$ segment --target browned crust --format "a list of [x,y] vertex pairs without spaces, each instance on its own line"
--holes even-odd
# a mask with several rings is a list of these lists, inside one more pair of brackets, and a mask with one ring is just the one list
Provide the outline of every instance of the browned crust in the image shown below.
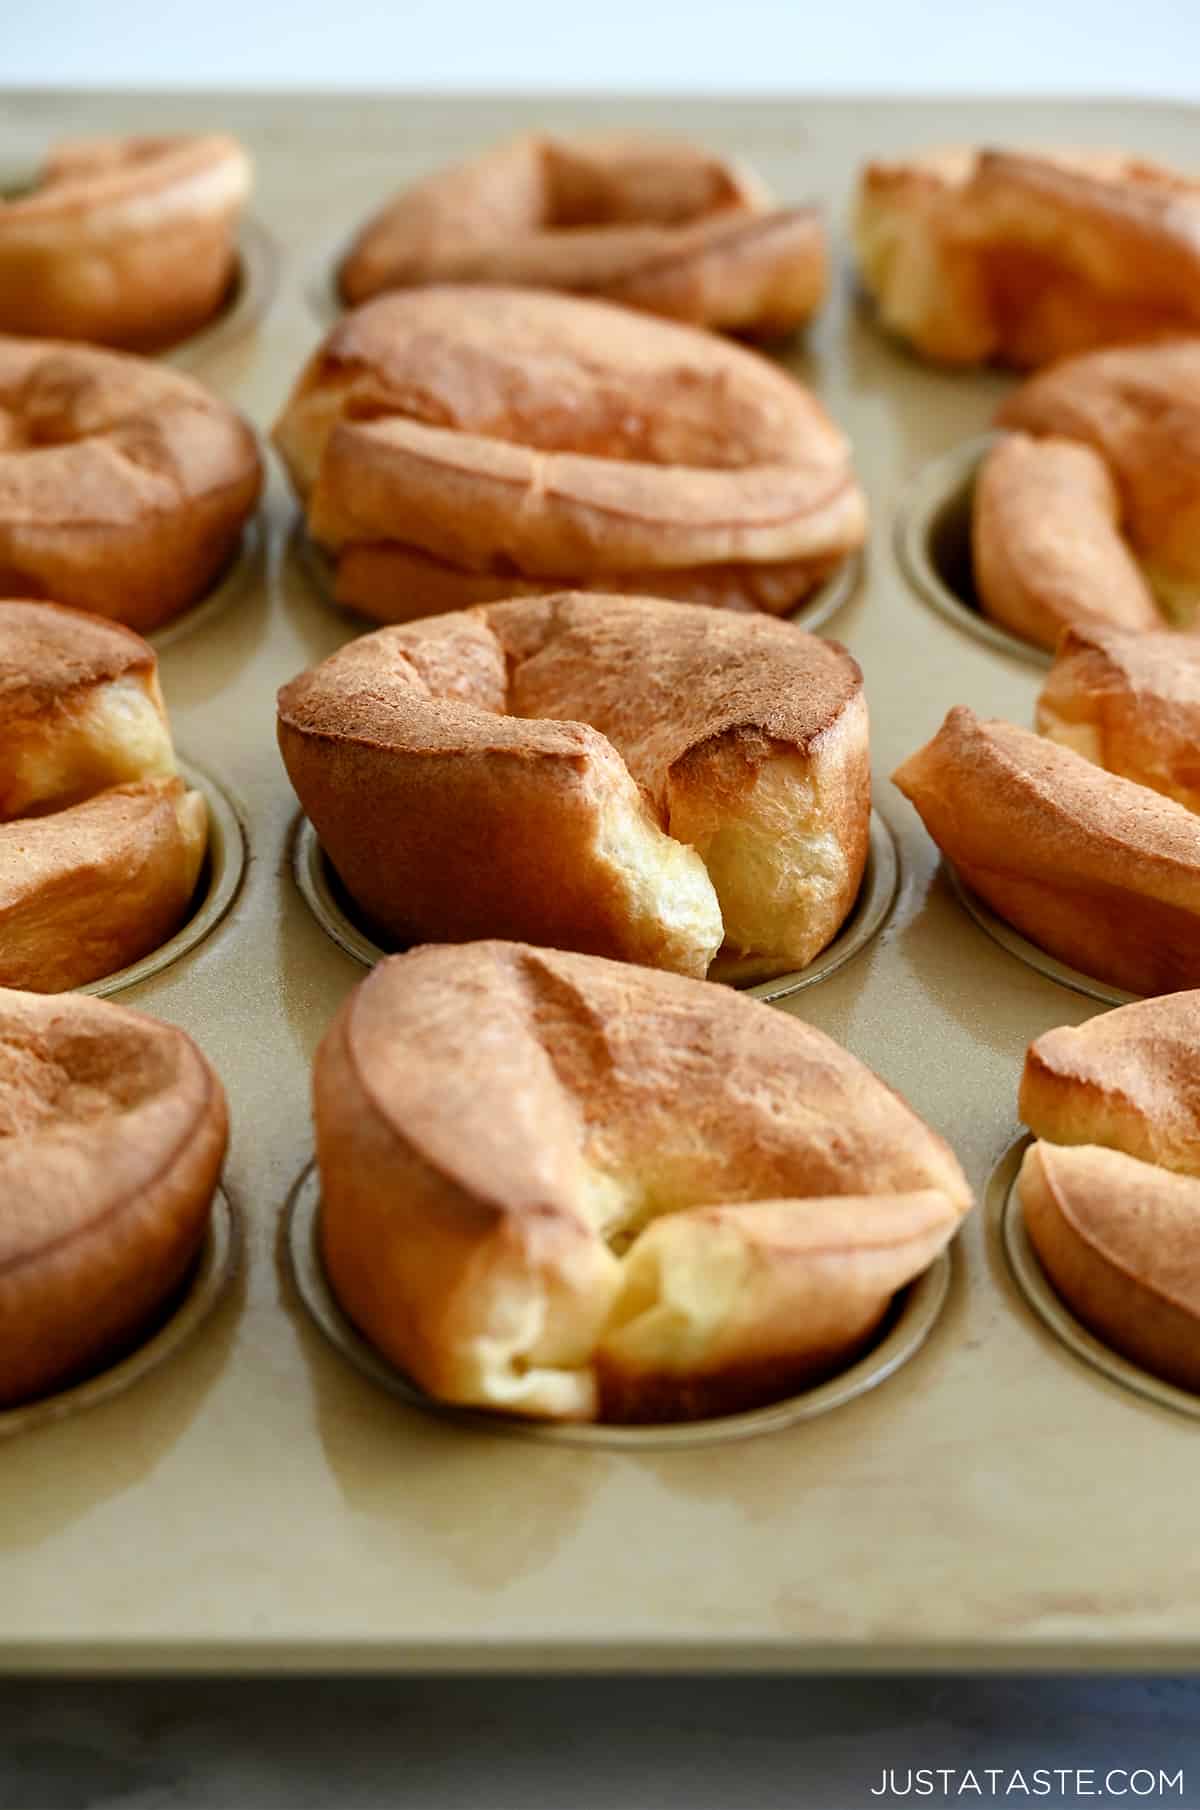
[[744,349],[666,321],[636,317],[603,303],[525,291],[440,287],[385,296],[343,320],[310,361],[274,431],[317,541],[338,556],[338,595],[373,611],[410,617],[429,612],[414,589],[393,606],[386,596],[388,550],[397,555],[402,577],[428,558],[434,609],[452,595],[483,601],[502,577],[517,591],[567,582],[576,588],[650,575],[656,590],[784,610],[863,541],[866,513],[845,440],[812,396],[781,371]]
[[131,675],[148,680],[158,669],[155,651],[137,634],[125,627],[55,603],[0,599],[0,742],[16,736],[48,714],[70,706],[72,701],[97,687]]
[[1057,739],[1087,737],[1083,751],[1107,769],[1164,794],[1200,813],[1200,639],[1175,633],[1139,634],[1093,629],[1066,633],[1037,703],[1038,730]]
[[134,962],[164,942],[180,927],[192,898],[204,845],[193,824],[195,810],[183,782],[175,777],[113,787],[80,804],[40,817],[0,825],[0,986],[53,994],[89,983]]
[[0,1406],[8,1407],[58,1389],[114,1360],[146,1331],[180,1285],[202,1242],[227,1140],[227,1109],[219,1079],[194,1044],[179,1030],[120,1007],[84,998],[48,1000],[28,993],[0,991],[0,1196],[5,1202],[0,1248]]
[[836,554],[825,561],[801,561],[607,573],[584,580],[569,581],[563,577],[517,578],[508,573],[464,570],[401,543],[354,542],[335,555],[334,594],[336,601],[382,624],[401,623],[521,596],[546,596],[569,590],[656,597],[716,609],[781,616],[793,610],[842,563]]
[[1151,999],[1101,1015],[1078,1027],[1060,1027],[1043,1034],[1028,1047],[1022,1079],[1019,1108],[1023,1120],[1037,1136],[1062,1145],[1103,1145],[1183,1173],[1200,1176],[1200,1081],[1195,1056],[1200,1044],[1200,993],[1188,991]]
[[1151,569],[1151,577],[1200,585],[1200,337],[1148,345],[1115,347],[1068,360],[1030,379],[1005,400],[997,415],[998,424],[1041,436],[1062,436],[1090,448],[1106,464],[1119,498],[1121,525],[1137,557]]
[[53,598],[149,633],[198,600],[230,559],[261,489],[261,467],[253,434],[239,416],[189,377],[116,353],[33,340],[0,339],[0,587],[12,595]]
[[39,182],[28,193],[0,202],[0,331],[92,342],[145,351],[171,344],[204,325],[225,302],[236,268],[236,225],[252,179],[248,158],[235,140],[222,134],[74,140],[53,148]]
[[981,722],[965,707],[956,707],[933,740],[906,761],[892,777],[969,887],[1004,918],[1050,953],[1102,980],[1140,993],[1164,993],[1200,984],[1200,823],[1176,802],[1098,768],[1081,756],[1004,722]]
[[1105,462],[1087,446],[1060,437],[1035,440],[1020,432],[1005,434],[986,454],[976,484],[972,517],[972,545],[975,583],[983,612],[1025,640],[1053,651],[1065,627],[1095,623],[1148,632],[1165,625],[1150,590],[1121,533],[1119,499]]
[[1030,1238],[1051,1281],[1074,1314],[1101,1339],[1138,1364],[1182,1388],[1200,1390],[1200,1184],[1109,1149],[1086,1146],[1063,1148],[1038,1142],[1026,1154],[1020,1176],[1021,1203]]
[[1025,369],[1103,346],[1194,330],[1200,323],[1200,185],[1165,167],[1118,152],[985,149],[920,154],[902,162],[867,165],[860,187],[859,236],[865,277],[877,294],[885,320],[927,357],[960,364],[992,358]]
[[529,135],[424,179],[393,198],[362,229],[338,271],[342,298],[354,306],[390,289],[433,283],[485,283],[588,294],[696,325],[754,333],[784,333],[805,322],[823,301],[828,281],[826,242],[820,214],[814,208],[771,209],[764,190],[736,166],[683,143],[645,138],[584,139]]
[[[479,1339],[504,1338],[514,1324],[503,1303],[541,1302],[530,1363],[553,1360],[586,1368],[602,1339],[621,1269],[593,1223],[582,1165],[619,1177],[637,1176],[684,1221],[693,1207],[737,1215],[737,1202],[789,1211],[802,1198],[813,1206],[807,1242],[828,1255],[840,1238],[819,1235],[820,1204],[832,1204],[842,1237],[865,1249],[842,1195],[933,1194],[895,1213],[902,1243],[926,1225],[915,1267],[924,1267],[969,1204],[969,1191],[949,1150],[882,1083],[817,1030],[723,989],[584,957],[493,942],[454,951],[426,948],[383,962],[352,994],[323,1040],[314,1072],[315,1122],[323,1191],[324,1258],[342,1306],[380,1349],[435,1395],[510,1408],[470,1375]],[[752,1291],[743,1335],[737,1320],[719,1369],[745,1405],[745,1362],[761,1362]],[[793,1313],[789,1347],[775,1346],[757,1381],[771,1390],[805,1363],[805,1319]],[[626,1361],[619,1413],[636,1418],[661,1411],[664,1378],[651,1370],[638,1393]],[[772,1214],[769,1237],[746,1236],[769,1288],[763,1306],[787,1321],[772,1292],[789,1267],[770,1260],[777,1229]],[[690,1370],[707,1391],[720,1391],[722,1377],[700,1355]],[[683,1368],[674,1377],[677,1413],[697,1410]],[[871,1306],[877,1320],[898,1282],[891,1273]],[[875,1199],[866,1210],[877,1233],[887,1204]]]
[[764,617],[728,616],[652,599],[565,594],[486,606],[364,636],[282,689],[279,700],[279,743],[293,784],[347,888],[375,923],[403,941],[505,934],[618,956],[630,953],[619,919],[610,919],[586,847],[596,811],[632,776],[663,830],[686,839],[696,815],[736,808],[780,755],[805,761],[812,786],[821,786],[822,829],[845,854],[845,882],[812,917],[817,948],[832,936],[854,901],[865,861],[871,803],[866,716],[859,668],[844,649]]

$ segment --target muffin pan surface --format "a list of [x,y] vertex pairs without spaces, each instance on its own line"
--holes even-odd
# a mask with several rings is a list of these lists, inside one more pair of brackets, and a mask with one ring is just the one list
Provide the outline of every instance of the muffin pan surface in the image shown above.
[[897,510],[918,473],[983,434],[1011,378],[924,367],[882,335],[854,289],[845,234],[846,206],[859,162],[918,144],[970,140],[1115,144],[1185,164],[1197,133],[1193,110],[1135,104],[638,101],[16,94],[3,99],[0,166],[29,164],[51,137],[114,130],[221,126],[244,139],[257,165],[253,209],[279,250],[278,287],[255,331],[192,349],[187,366],[266,431],[321,330],[310,305],[313,265],[404,181],[524,128],[660,127],[748,157],[783,199],[824,201],[841,258],[833,295],[804,340],[774,351],[812,384],[850,435],[873,520],[862,580],[823,626],[861,661],[871,709],[876,806],[899,848],[899,890],[883,927],[841,966],[778,1005],[818,1024],[893,1084],[955,1148],[980,1202],[956,1243],[945,1302],[916,1352],[880,1387],[750,1440],[674,1448],[507,1438],[399,1401],[328,1343],[296,1291],[284,1210],[312,1155],[307,1076],[315,1042],[363,969],[317,922],[292,873],[296,805],[274,746],[275,688],[343,643],[357,626],[323,600],[288,544],[295,513],[274,460],[262,514],[263,555],[227,606],[161,646],[161,677],[178,745],[220,784],[247,844],[242,883],[203,941],[120,996],[193,1033],[225,1081],[234,1129],[224,1185],[245,1237],[240,1277],[198,1334],[129,1392],[0,1444],[0,1667],[21,1671],[872,1668],[1180,1668],[1200,1664],[1200,1571],[1193,1530],[1200,1450],[1194,1419],[1115,1383],[1044,1328],[1013,1279],[989,1180],[1017,1134],[1016,1093],[1027,1042],[1103,1008],[999,947],[963,910],[916,815],[887,783],[892,768],[931,735],[952,703],[1029,725],[1042,672],[930,610],[896,556]]

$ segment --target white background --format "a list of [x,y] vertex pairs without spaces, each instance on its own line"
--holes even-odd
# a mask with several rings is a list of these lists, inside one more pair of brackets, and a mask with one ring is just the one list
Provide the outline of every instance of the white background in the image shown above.
[[0,0],[0,86],[296,86],[783,91],[852,90],[1090,93],[1200,97],[1200,0],[818,0],[439,0],[104,0]]

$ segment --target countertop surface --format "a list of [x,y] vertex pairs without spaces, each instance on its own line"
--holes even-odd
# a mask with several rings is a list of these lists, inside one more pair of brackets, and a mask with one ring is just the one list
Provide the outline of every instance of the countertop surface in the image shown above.
[[[1200,1683],[914,1679],[531,1679],[463,1677],[443,1680],[0,1684],[0,1805],[6,1810],[432,1810],[868,1810],[887,1804],[1034,1805],[1081,1810],[1092,1804],[1200,1807]],[[934,1794],[922,1792],[921,1769],[933,1773]]]

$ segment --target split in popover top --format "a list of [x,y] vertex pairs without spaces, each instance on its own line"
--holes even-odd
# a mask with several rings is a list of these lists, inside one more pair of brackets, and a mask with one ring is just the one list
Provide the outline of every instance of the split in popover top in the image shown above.
[[1200,1391],[1200,993],[1190,991],[1145,1001],[1042,1035],[1029,1048],[1021,1088],[1020,1113],[1039,1141],[1026,1153],[1020,1176],[1020,1196],[1028,1234],[1055,1289],[1094,1334],[1135,1362],[1182,1388]]
[[1064,627],[1100,627],[1145,631],[1192,624],[1200,604],[1200,341],[1199,337],[1093,352],[1064,362],[1031,378],[1006,399],[995,417],[1003,434],[984,458],[975,490],[972,534],[976,586],[983,611],[1031,642],[1053,650]]

